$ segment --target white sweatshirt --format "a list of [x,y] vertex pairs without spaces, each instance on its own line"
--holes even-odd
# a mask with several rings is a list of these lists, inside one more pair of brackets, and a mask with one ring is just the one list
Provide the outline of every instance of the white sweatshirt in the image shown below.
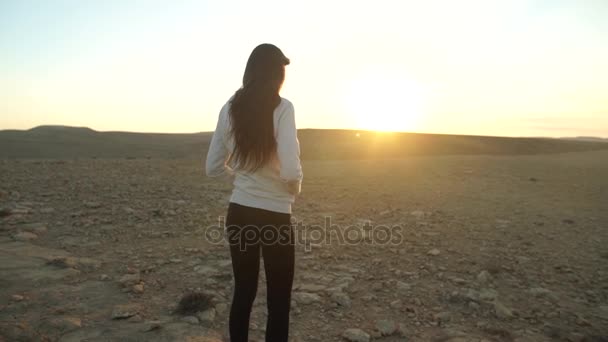
[[284,213],[291,213],[291,205],[295,200],[295,196],[300,192],[303,175],[299,157],[300,151],[295,122],[295,113],[293,103],[281,97],[281,102],[274,111],[274,133],[277,144],[277,151],[276,156],[271,162],[252,173],[243,170],[235,169],[233,165],[226,164],[229,157],[234,149],[234,142],[230,132],[230,99],[221,109],[216,128],[211,141],[206,160],[206,174],[210,177],[216,177],[226,175],[234,175],[234,188],[229,201],[246,206]]

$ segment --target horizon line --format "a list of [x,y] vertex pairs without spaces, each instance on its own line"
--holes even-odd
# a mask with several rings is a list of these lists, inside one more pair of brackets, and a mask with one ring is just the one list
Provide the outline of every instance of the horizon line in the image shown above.
[[[601,139],[608,140],[608,137],[600,136],[588,136],[584,135],[568,136],[524,136],[502,135],[461,134],[455,133],[442,133],[426,132],[404,131],[390,131],[348,128],[328,128],[306,127],[298,128],[296,130],[326,130],[324,131],[334,130],[360,132],[366,132],[378,134],[413,134],[436,135],[472,136],[481,137],[521,138],[552,139],[563,139],[582,138]],[[38,125],[27,129],[9,128],[0,128],[0,132],[9,131],[18,131],[25,132],[40,128],[48,127],[63,128],[87,129],[94,132],[105,133],[123,133],[146,134],[190,134],[213,133],[214,131],[179,132],[163,132],[141,131],[111,130],[98,130],[88,126],[75,126],[56,124],[47,124],[43,125]]]

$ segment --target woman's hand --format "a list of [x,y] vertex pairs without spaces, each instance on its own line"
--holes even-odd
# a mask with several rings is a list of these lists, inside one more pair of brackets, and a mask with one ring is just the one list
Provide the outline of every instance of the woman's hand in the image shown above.
[[295,180],[291,180],[293,181],[289,181],[286,183],[288,192],[293,195],[295,196],[301,193],[301,181]]

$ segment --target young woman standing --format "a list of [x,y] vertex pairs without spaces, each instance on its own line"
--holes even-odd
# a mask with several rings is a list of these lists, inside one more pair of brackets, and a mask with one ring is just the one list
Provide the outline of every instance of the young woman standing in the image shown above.
[[283,342],[288,340],[289,313],[294,270],[294,234],[291,222],[291,206],[300,191],[303,174],[299,159],[300,152],[296,129],[293,104],[279,95],[285,76],[285,66],[291,62],[275,45],[263,44],[256,47],[249,57],[243,79],[243,84],[221,109],[216,129],[212,138],[206,161],[206,174],[212,177],[228,174],[234,176],[234,188],[231,196],[226,219],[226,230],[230,247],[235,284],[229,322],[230,338],[232,342],[247,342],[251,309],[256,295],[261,252],[266,272],[268,317],[266,331],[266,342]]

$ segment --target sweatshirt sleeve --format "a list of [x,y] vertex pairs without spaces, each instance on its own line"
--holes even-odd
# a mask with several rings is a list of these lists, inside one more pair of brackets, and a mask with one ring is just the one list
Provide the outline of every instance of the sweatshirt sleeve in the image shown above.
[[295,121],[295,111],[292,103],[288,103],[287,107],[282,113],[278,121],[277,147],[278,157],[280,165],[280,178],[286,182],[296,183],[299,191],[300,183],[303,177],[303,175],[300,160],[300,150]]
[[206,158],[206,174],[210,177],[218,177],[226,174],[228,170],[225,163],[229,156],[229,152],[224,139],[226,131],[226,126],[224,114],[224,107],[219,116],[216,128],[213,134]]

